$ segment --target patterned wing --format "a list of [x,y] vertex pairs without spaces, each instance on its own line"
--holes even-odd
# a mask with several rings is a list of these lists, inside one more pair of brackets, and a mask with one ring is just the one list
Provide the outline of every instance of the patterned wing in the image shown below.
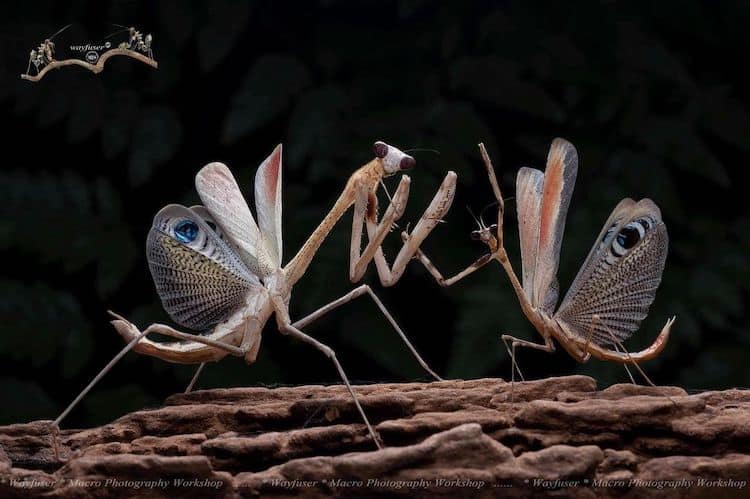
[[168,205],[157,213],[147,239],[147,256],[153,280],[165,310],[176,323],[193,330],[203,331],[226,319],[243,305],[248,292],[260,286],[258,278],[250,272],[236,253],[210,226],[211,220],[205,220],[206,212],[199,208],[195,211],[180,205]]
[[600,318],[594,325],[591,341],[602,347],[615,346],[613,335],[621,342],[626,340],[636,331],[647,314],[661,280],[668,249],[668,235],[658,207],[648,198],[636,203],[628,198],[619,203],[608,219],[588,257],[555,315],[556,319],[569,327],[572,332],[587,339],[590,333],[594,314]]

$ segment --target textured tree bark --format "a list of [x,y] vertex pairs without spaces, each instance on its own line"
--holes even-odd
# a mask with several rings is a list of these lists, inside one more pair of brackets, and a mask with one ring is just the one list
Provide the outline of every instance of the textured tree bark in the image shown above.
[[217,389],[170,396],[162,407],[134,412],[102,427],[83,430],[62,430],[56,438],[48,421],[0,427],[0,497],[134,497],[248,497],[252,496],[357,497],[413,495],[419,497],[526,497],[531,489],[534,496],[617,497],[725,497],[750,496],[750,391],[736,389],[687,395],[681,388],[616,385],[597,392],[595,380],[584,376],[570,376],[515,384],[512,394],[510,384],[497,379],[357,386],[362,404],[388,448],[376,452],[343,386]]

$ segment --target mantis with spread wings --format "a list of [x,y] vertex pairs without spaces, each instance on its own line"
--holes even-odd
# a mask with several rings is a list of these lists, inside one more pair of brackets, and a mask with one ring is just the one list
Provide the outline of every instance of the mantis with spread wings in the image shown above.
[[[164,324],[152,324],[142,331],[132,323],[115,313],[112,323],[118,332],[128,343],[92,381],[55,421],[56,426],[103,376],[130,350],[175,363],[196,364],[217,361],[228,355],[242,357],[249,365],[257,359],[263,326],[274,314],[279,332],[315,347],[331,360],[350,393],[360,415],[377,446],[382,446],[332,348],[302,332],[306,325],[359,296],[369,295],[424,369],[434,377],[440,379],[420,356],[386,308],[368,285],[362,285],[297,321],[290,319],[289,306],[293,286],[303,276],[319,248],[336,223],[350,207],[354,207],[350,254],[350,278],[354,283],[362,278],[370,261],[374,260],[381,283],[387,287],[396,283],[419,246],[449,210],[455,192],[456,174],[449,171],[432,201],[390,266],[380,245],[403,213],[409,195],[410,177],[403,175],[382,218],[378,222],[377,189],[384,178],[415,167],[414,158],[383,142],[375,142],[374,147],[375,158],[354,172],[333,207],[297,253],[286,265],[282,266],[282,224],[281,179],[282,145],[278,146],[257,170],[255,181],[256,222],[230,170],[222,163],[209,163],[196,175],[196,188],[204,205],[189,207],[171,204],[157,212],[147,239],[147,256],[154,283],[165,309],[177,324],[203,334],[184,333]],[[173,338],[178,342],[155,342],[146,337],[152,333]],[[361,250],[363,225],[368,233],[368,244]]]
[[[450,279],[444,278],[427,256],[419,249],[416,256],[441,286],[450,286],[492,261],[500,263],[509,279],[525,316],[544,339],[541,344],[507,335],[501,336],[512,359],[512,380],[516,371],[523,377],[515,359],[515,348],[519,346],[549,352],[555,352],[554,338],[577,362],[586,362],[592,357],[636,367],[649,383],[653,384],[638,366],[637,362],[655,358],[665,348],[675,317],[668,320],[651,346],[637,352],[628,352],[621,343],[633,335],[647,314],[661,280],[667,254],[668,234],[658,206],[650,199],[635,200],[627,198],[619,202],[606,221],[581,269],[558,307],[559,289],[557,273],[566,217],[578,170],[578,153],[570,142],[558,138],[553,141],[548,154],[546,169],[522,168],[517,175],[516,194],[522,268],[522,282],[516,276],[504,245],[503,232],[504,202],[492,163],[482,143],[479,146],[498,207],[497,223],[487,226],[479,219],[479,227],[471,237],[484,243],[490,251]],[[402,239],[406,241],[410,236],[403,232]]]

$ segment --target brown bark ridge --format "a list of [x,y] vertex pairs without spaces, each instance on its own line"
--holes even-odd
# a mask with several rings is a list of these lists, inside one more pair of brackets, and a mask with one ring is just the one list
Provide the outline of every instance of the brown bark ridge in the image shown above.
[[47,420],[0,427],[0,497],[402,497],[631,497],[750,497],[750,390],[735,389],[689,394],[677,387],[649,387],[619,384],[598,391],[594,379],[584,376],[570,376],[511,384],[498,379],[456,380],[425,383],[374,384],[355,387],[362,404],[387,447],[376,451],[343,385],[216,389],[170,396],[161,407],[133,412],[99,428],[54,431]]

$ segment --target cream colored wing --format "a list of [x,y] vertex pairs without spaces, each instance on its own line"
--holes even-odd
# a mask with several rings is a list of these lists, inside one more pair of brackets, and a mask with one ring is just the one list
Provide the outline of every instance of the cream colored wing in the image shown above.
[[268,269],[259,262],[260,231],[235,179],[227,166],[221,163],[215,162],[207,165],[198,172],[195,182],[198,193],[204,205],[223,232],[235,245],[241,258],[253,273],[259,276],[267,275]]

